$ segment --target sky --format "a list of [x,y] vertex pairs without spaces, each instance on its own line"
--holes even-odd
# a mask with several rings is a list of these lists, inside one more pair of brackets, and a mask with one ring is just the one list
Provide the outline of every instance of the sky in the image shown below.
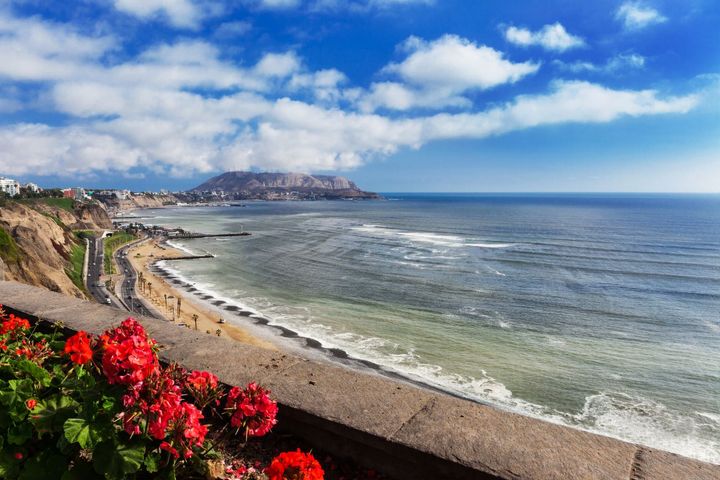
[[493,2],[470,0],[89,0],[50,2],[41,0],[0,0],[0,174],[48,187],[77,185],[141,190],[188,189],[221,172],[234,170],[287,171],[348,176],[364,189],[383,192],[720,192],[720,3],[715,0],[561,0]]

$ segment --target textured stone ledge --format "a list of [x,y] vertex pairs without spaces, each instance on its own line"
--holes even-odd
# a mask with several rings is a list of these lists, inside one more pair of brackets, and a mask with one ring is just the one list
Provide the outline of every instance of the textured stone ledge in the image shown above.
[[[362,463],[402,479],[564,479],[635,480],[667,479],[700,480],[720,479],[720,467],[664,452],[502,411],[378,376],[354,371],[333,364],[314,361],[246,345],[189,330],[158,319],[137,317],[162,346],[161,359],[180,363],[188,368],[210,370],[227,384],[242,385],[254,380],[271,389],[281,408],[280,427],[340,456],[350,456]],[[0,304],[45,322],[60,323],[69,330],[84,330],[96,334],[120,323],[128,314],[124,311],[12,282],[0,282]]]

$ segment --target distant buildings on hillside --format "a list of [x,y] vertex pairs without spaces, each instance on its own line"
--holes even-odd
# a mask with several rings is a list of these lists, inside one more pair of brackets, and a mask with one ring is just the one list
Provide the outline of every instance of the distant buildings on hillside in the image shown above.
[[37,185],[33,183],[26,183],[25,185],[21,185],[17,180],[5,177],[0,177],[0,191],[6,195],[12,197],[19,195],[24,191],[34,193],[38,193],[43,190]]

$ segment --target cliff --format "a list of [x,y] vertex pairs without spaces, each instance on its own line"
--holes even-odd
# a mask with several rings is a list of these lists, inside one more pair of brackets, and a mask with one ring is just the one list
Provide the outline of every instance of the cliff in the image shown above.
[[96,203],[82,204],[78,204],[70,209],[48,204],[40,201],[28,205],[39,212],[53,217],[72,230],[97,230],[112,229],[112,223],[107,213],[103,207]]
[[304,198],[310,197],[331,198],[378,198],[377,194],[359,189],[356,184],[344,177],[320,175],[311,175],[300,173],[258,173],[237,171],[224,173],[208,180],[190,191],[198,193],[205,192],[220,191],[243,198],[262,198],[291,193]]
[[[62,206],[49,204],[39,201],[24,203],[8,201],[0,206],[0,258],[3,262],[5,279],[42,287],[54,291],[81,298],[86,297],[79,287],[81,279],[78,269],[82,269],[82,252],[84,252],[84,243],[78,239],[72,230],[97,230],[111,227],[111,222],[105,211],[97,204],[80,205],[73,209],[70,202]],[[71,280],[68,272],[75,272],[76,283]]]
[[128,195],[127,199],[103,199],[103,204],[109,209],[119,212],[144,208],[158,208],[163,206],[176,204],[179,200],[171,194],[136,193]]

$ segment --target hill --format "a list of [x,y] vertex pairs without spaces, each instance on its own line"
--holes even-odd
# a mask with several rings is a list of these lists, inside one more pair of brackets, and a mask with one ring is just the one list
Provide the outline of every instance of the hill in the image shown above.
[[328,199],[360,198],[365,199],[379,198],[376,193],[363,191],[353,182],[342,176],[312,175],[300,173],[258,173],[238,171],[222,173],[210,179],[190,191],[198,194],[222,191],[226,195],[241,199],[313,199],[317,198]]

